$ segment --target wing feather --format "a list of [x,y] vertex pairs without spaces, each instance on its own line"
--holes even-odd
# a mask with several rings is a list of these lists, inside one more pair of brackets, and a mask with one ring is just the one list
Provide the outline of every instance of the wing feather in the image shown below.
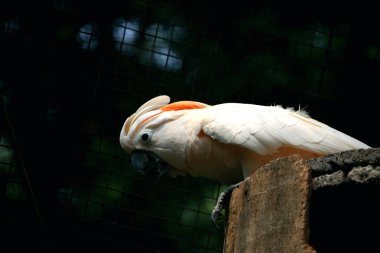
[[345,134],[309,117],[302,112],[298,113],[291,109],[287,109],[277,106],[264,106],[245,104],[222,104],[203,109],[210,120],[204,123],[202,131],[214,139],[224,143],[234,144],[242,146],[263,155],[272,154],[276,152],[281,147],[292,147],[318,154],[324,154],[343,151],[351,149],[370,148],[367,145]]

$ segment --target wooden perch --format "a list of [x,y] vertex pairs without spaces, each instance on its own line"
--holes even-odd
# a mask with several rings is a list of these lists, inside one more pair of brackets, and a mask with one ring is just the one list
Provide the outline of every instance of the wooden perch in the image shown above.
[[311,191],[327,188],[333,191],[336,187],[346,184],[380,184],[380,149],[369,149],[367,150],[355,150],[329,155],[308,161],[303,160],[300,156],[294,155],[276,160],[262,167],[249,177],[232,193],[227,223],[224,249],[224,253],[251,252],[317,252],[308,244],[309,236],[308,214]]
[[307,245],[308,235],[307,214],[309,193],[310,195],[311,175],[308,164],[299,156],[294,155],[281,159],[276,160],[262,167],[244,181],[233,193],[231,199],[229,217],[227,225],[227,233],[225,245],[225,252],[231,253],[236,252],[313,252],[313,249]]
[[328,186],[335,186],[351,182],[362,183],[371,183],[380,184],[380,148],[375,148],[373,149],[366,149],[346,151],[341,153],[331,154],[315,159],[309,161],[313,179],[313,190]]

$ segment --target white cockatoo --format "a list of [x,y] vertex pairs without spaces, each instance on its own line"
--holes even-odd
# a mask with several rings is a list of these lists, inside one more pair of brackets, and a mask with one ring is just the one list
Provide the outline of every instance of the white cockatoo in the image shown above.
[[370,148],[366,144],[311,118],[304,112],[278,106],[265,106],[250,104],[228,103],[211,106],[200,102],[186,101],[171,103],[168,96],[163,95],[154,98],[145,103],[125,121],[120,134],[120,142],[123,149],[130,154],[133,167],[140,173],[160,176],[166,173],[172,176],[188,174],[197,177],[204,177],[216,180],[224,184],[236,184],[251,174],[261,166],[274,159],[292,154],[298,154],[308,160],[322,155],[354,149]]

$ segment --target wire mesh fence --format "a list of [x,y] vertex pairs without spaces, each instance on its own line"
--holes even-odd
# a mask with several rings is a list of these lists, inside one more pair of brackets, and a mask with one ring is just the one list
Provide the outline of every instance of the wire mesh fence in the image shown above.
[[213,2],[194,1],[188,2],[135,0],[120,5],[115,2],[99,3],[60,0],[43,3],[8,3],[0,12],[0,49],[1,55],[0,90],[2,106],[0,117],[0,152],[1,220],[6,244],[14,248],[24,247],[23,241],[32,247],[56,251],[79,250],[90,252],[121,249],[130,252],[223,252],[223,231],[216,229],[210,221],[210,214],[218,195],[225,186],[205,179],[187,177],[150,179],[137,175],[132,169],[129,158],[120,148],[118,138],[123,121],[145,101],[160,94],[168,94],[175,100],[195,100],[212,104],[227,102],[243,102],[261,104],[281,104],[295,107],[306,106],[313,116],[372,145],[378,144],[374,125],[366,125],[367,132],[361,131],[367,115],[355,114],[355,122],[348,120],[354,109],[365,108],[373,113],[376,107],[374,90],[379,82],[379,33],[374,29],[358,29],[365,24],[371,28],[377,19],[371,15],[360,21],[349,18],[354,8],[340,14],[321,7],[309,12],[305,10],[297,14],[292,8],[281,5],[257,3],[252,5],[241,1],[227,5]]

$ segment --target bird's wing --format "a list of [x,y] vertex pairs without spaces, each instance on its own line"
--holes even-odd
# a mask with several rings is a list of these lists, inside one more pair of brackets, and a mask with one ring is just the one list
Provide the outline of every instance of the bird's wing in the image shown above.
[[368,148],[369,146],[345,134],[307,116],[307,114],[302,112],[297,112],[291,109],[285,109],[279,106],[264,106],[245,104],[221,104],[204,109],[208,118],[205,122],[202,128],[203,132],[218,141],[225,143],[238,145],[244,147],[262,155],[272,154],[282,147],[291,147],[311,152],[317,154],[324,154],[359,148]]

